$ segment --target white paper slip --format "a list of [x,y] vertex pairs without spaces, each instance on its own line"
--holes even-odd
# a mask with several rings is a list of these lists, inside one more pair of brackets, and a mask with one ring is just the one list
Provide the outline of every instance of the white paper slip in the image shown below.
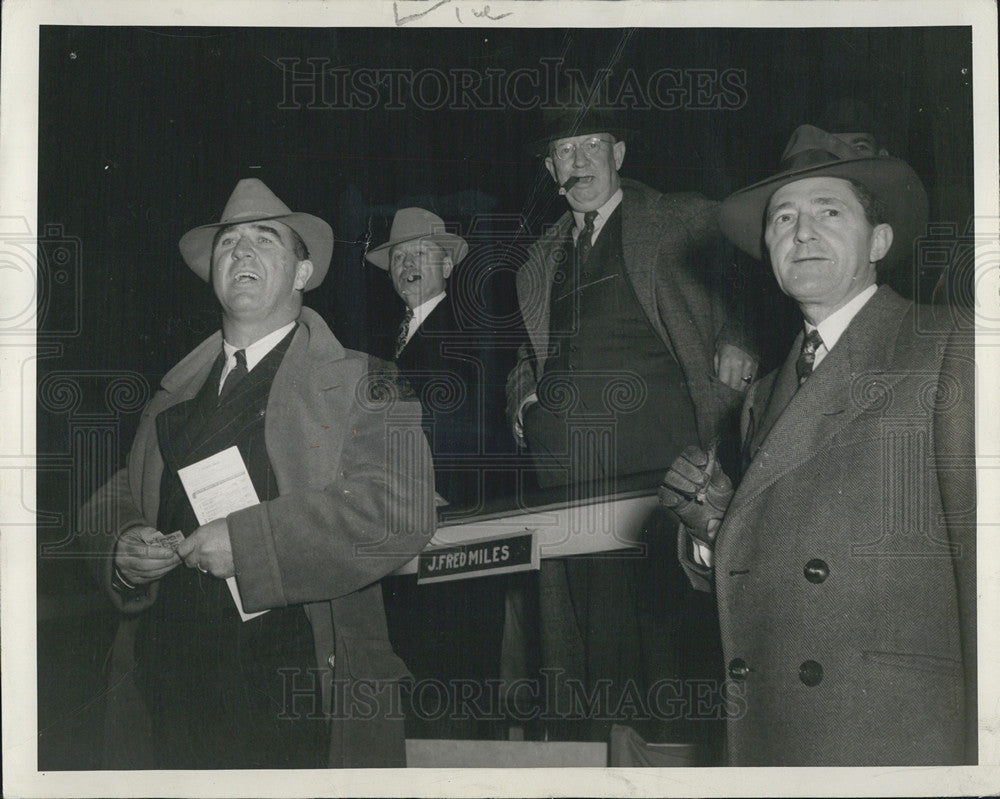
[[[259,499],[238,449],[235,445],[214,455],[178,470],[178,474],[199,524],[203,525],[227,516],[231,513],[258,504]],[[267,612],[245,613],[235,577],[229,577],[226,581],[242,620],[246,621]]]

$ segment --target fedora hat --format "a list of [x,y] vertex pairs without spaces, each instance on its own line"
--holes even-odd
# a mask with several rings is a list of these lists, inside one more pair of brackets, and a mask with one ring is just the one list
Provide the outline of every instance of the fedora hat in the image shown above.
[[635,135],[633,130],[621,124],[617,116],[591,105],[574,105],[574,106],[555,108],[543,108],[541,114],[541,137],[533,140],[529,146],[532,155],[539,157],[547,157],[549,145],[556,140],[591,134],[608,133],[618,140],[630,139]]
[[913,241],[924,232],[928,214],[927,196],[919,177],[903,159],[891,157],[859,157],[852,147],[834,136],[812,125],[803,125],[795,130],[782,156],[779,170],[775,175],[736,192],[724,200],[720,209],[719,223],[723,234],[740,249],[757,259],[762,261],[764,217],[769,200],[776,190],[798,180],[815,177],[831,177],[857,181],[865,186],[884,205],[885,220],[893,229],[893,242],[882,262],[890,268],[906,263],[911,254]]
[[409,241],[424,239],[432,241],[445,249],[453,264],[457,265],[468,253],[468,245],[464,239],[458,235],[446,232],[444,221],[436,215],[419,207],[402,208],[395,213],[391,227],[389,241],[367,252],[365,256],[368,261],[386,271],[389,267],[389,252],[392,246]]
[[309,290],[319,285],[327,273],[331,260],[334,238],[331,227],[323,220],[306,213],[294,213],[259,179],[252,178],[239,181],[225,207],[219,222],[198,226],[184,234],[180,240],[179,246],[182,256],[189,267],[204,280],[210,280],[212,246],[214,237],[218,229],[229,225],[266,220],[281,221],[298,234],[306,245],[313,268],[312,274],[304,289]]

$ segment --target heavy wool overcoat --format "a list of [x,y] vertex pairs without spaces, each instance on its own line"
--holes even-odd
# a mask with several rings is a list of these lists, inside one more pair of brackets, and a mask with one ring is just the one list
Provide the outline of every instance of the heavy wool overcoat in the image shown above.
[[[794,367],[804,337],[801,333],[783,366],[754,385],[745,402],[742,421],[748,465],[715,541],[714,577],[727,673],[728,745],[732,765],[925,765],[976,762],[975,468],[973,434],[973,368],[971,335],[936,327],[928,313],[881,286],[800,389]],[[682,541],[681,556],[695,583],[707,588],[713,575],[689,561]]]
[[[408,673],[389,645],[379,580],[419,553],[435,529],[432,462],[422,429],[420,404],[397,389],[391,364],[373,370],[367,355],[344,349],[316,313],[304,307],[292,341],[274,379],[266,408],[265,440],[280,497],[227,516],[237,580],[247,612],[303,603],[313,632],[317,668],[323,679],[324,710],[331,715],[330,766],[399,766],[405,763],[404,737],[395,684]],[[139,738],[142,725],[134,691],[122,689],[130,683],[136,615],[156,601],[157,584],[144,591],[123,595],[111,587],[114,542],[120,532],[136,524],[156,525],[163,465],[154,419],[165,409],[197,395],[223,346],[218,332],[197,347],[164,377],[159,390],[144,411],[126,467],[94,495],[82,512],[82,524],[105,543],[102,579],[112,600],[124,613],[111,657],[109,718],[129,721],[105,725],[108,732]],[[105,745],[127,758],[134,740]],[[115,697],[132,704],[127,710],[113,705]]]

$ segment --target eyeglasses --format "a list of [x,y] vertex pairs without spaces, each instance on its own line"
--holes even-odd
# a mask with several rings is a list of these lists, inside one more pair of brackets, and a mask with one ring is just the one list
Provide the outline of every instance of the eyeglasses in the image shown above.
[[601,152],[604,144],[613,144],[613,141],[595,136],[587,139],[581,142],[566,142],[552,147],[551,151],[554,158],[561,161],[567,160],[573,157],[579,147],[587,158],[592,158]]

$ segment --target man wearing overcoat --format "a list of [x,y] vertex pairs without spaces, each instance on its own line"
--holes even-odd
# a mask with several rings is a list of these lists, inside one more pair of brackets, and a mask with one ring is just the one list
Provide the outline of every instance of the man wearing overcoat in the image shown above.
[[861,156],[834,136],[807,124],[794,132],[777,175],[729,196],[720,212],[725,235],[752,257],[769,259],[780,288],[798,303],[805,322],[783,365],[750,388],[742,413],[744,472],[735,493],[717,461],[695,447],[685,452],[669,470],[660,496],[688,525],[679,538],[679,554],[695,584],[716,592],[727,675],[729,760],[732,765],[936,765],[976,763],[975,450],[973,436],[973,362],[971,332],[958,330],[879,283],[882,263],[908,258],[925,198],[918,176],[900,158]]
[[[113,652],[109,732],[123,738],[126,760],[107,765],[164,768],[244,768],[396,766],[405,764],[403,730],[398,711],[397,682],[408,673],[388,643],[379,579],[419,553],[434,530],[433,479],[417,403],[396,388],[392,367],[343,348],[317,314],[302,305],[302,293],[319,285],[329,266],[334,238],[328,224],[311,215],[291,212],[261,181],[252,178],[238,183],[219,222],[192,229],[180,241],[185,263],[212,286],[222,308],[222,330],[203,342],[166,375],[143,416],[126,467],[92,498],[82,515],[87,528],[103,535],[109,555],[101,576],[113,601],[124,614]],[[200,525],[177,472],[232,446],[236,445],[260,502]],[[233,578],[245,612],[268,612],[242,621],[227,579]],[[185,537],[171,547],[162,540],[176,530]]]

